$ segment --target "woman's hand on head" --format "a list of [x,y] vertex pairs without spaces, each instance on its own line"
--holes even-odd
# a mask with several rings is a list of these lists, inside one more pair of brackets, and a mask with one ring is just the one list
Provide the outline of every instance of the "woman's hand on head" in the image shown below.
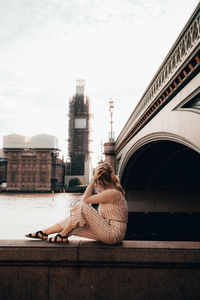
[[97,170],[96,169],[94,176],[93,177],[93,181],[97,181],[100,177],[99,171]]

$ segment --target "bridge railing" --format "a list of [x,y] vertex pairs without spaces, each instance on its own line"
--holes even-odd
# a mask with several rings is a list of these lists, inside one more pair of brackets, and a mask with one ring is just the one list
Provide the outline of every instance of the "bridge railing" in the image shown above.
[[180,34],[160,67],[150,83],[144,93],[124,127],[121,132],[116,141],[116,150],[124,139],[129,133],[131,128],[137,123],[140,118],[152,103],[155,99],[165,88],[170,81],[177,75],[180,68],[182,66],[188,61],[195,49],[199,46],[200,38],[200,3],[195,10],[187,23]]

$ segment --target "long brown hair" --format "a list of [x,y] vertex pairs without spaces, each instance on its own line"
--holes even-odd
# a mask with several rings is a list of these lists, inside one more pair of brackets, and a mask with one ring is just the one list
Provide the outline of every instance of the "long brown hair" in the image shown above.
[[112,167],[109,163],[105,162],[101,163],[97,166],[98,177],[96,181],[96,185],[100,187],[100,188],[107,189],[113,188],[119,190],[124,196],[125,192],[120,183],[118,176],[116,176]]

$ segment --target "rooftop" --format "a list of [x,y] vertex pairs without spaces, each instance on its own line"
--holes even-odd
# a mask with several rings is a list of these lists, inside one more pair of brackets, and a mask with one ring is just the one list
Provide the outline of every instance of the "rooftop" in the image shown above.
[[35,149],[39,148],[39,149],[43,148],[48,149],[58,149],[58,139],[57,137],[45,134],[43,134],[32,136],[24,136],[16,134],[9,134],[11,135],[4,136],[3,139],[3,148],[6,149],[14,149],[18,148],[21,149],[28,148]]

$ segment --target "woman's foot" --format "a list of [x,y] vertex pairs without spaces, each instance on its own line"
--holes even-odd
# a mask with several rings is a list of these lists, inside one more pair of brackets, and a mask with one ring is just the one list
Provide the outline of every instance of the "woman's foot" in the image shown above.
[[25,235],[25,236],[29,238],[33,238],[38,239],[47,240],[48,236],[48,234],[43,231],[39,230],[41,231],[38,231],[34,233],[29,233]]
[[68,243],[68,237],[67,235],[63,236],[60,234],[58,234],[53,237],[47,239],[47,242],[52,243]]

